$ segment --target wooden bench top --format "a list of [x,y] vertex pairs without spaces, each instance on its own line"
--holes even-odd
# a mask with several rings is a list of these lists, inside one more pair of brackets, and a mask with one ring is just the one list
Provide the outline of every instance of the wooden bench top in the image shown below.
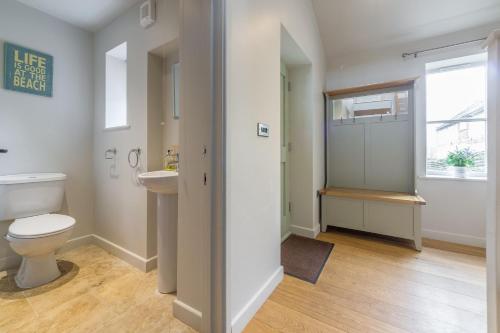
[[341,188],[333,187],[330,187],[320,190],[320,194],[325,196],[329,196],[362,200],[366,200],[379,201],[403,204],[412,205],[426,205],[426,202],[421,196],[405,193],[371,190],[359,189]]

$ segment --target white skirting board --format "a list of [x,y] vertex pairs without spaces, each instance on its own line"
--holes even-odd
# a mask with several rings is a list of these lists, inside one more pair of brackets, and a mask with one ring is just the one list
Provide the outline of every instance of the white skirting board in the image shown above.
[[[147,272],[156,268],[157,262],[157,258],[156,256],[146,259],[134,253],[95,234],[90,234],[83,236],[77,237],[69,240],[62,248],[57,251],[57,253],[63,253],[81,246],[89,244],[94,244],[102,248],[135,267],[143,272]],[[4,258],[0,258],[0,271],[1,271],[19,266],[21,261],[21,257],[15,254]]]
[[93,236],[92,234],[88,234],[90,235],[86,235],[78,237],[68,240],[64,246],[55,252],[58,253],[63,253],[81,246],[94,243]]
[[183,322],[197,331],[201,330],[202,317],[202,313],[196,309],[192,307],[177,299],[175,299],[173,305],[173,316]]
[[291,232],[296,235],[309,238],[313,238],[313,239],[317,237],[320,231],[320,224],[315,224],[315,225],[313,229],[309,228],[307,228],[295,225],[291,225],[290,228]]
[[444,241],[459,244],[477,247],[486,248],[486,242],[485,238],[483,238],[467,235],[453,233],[434,230],[424,229],[422,231],[422,237],[430,239]]
[[282,235],[281,241],[282,243],[292,235],[292,232],[287,232],[283,237]]
[[243,308],[242,310],[233,317],[231,324],[232,329],[232,333],[239,333],[243,331],[243,330],[264,303],[283,279],[284,273],[283,268],[281,265],[271,276],[258,291]]
[[140,256],[118,245],[113,243],[106,239],[94,234],[93,237],[93,243],[101,247],[112,254],[144,272],[147,272],[155,268],[157,264],[157,257],[155,256],[147,259]]

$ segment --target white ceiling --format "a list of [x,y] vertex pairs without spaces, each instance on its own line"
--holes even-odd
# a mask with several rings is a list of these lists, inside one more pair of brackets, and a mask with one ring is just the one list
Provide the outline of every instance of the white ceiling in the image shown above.
[[129,8],[142,0],[17,0],[26,5],[34,8],[81,28],[90,31],[97,31],[104,27]]
[[340,57],[353,55],[362,51],[372,50],[428,38],[487,24],[500,20],[500,0],[312,0],[317,18],[320,31],[328,58],[330,60]]

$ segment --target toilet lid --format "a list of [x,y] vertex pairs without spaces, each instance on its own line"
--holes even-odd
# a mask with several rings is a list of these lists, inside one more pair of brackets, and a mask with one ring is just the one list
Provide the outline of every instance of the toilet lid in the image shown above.
[[69,216],[56,214],[48,214],[18,219],[17,219],[9,226],[8,233],[11,236],[15,238],[34,238],[48,236],[52,234],[56,234],[64,231],[74,226],[75,222],[75,219]]

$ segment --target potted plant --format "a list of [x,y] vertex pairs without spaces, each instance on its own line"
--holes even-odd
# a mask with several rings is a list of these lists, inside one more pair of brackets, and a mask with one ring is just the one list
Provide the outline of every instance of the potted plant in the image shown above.
[[467,170],[467,168],[475,166],[475,153],[468,148],[459,149],[458,146],[455,151],[449,152],[447,157],[446,162],[449,166],[453,167],[455,177],[460,178],[465,178]]

